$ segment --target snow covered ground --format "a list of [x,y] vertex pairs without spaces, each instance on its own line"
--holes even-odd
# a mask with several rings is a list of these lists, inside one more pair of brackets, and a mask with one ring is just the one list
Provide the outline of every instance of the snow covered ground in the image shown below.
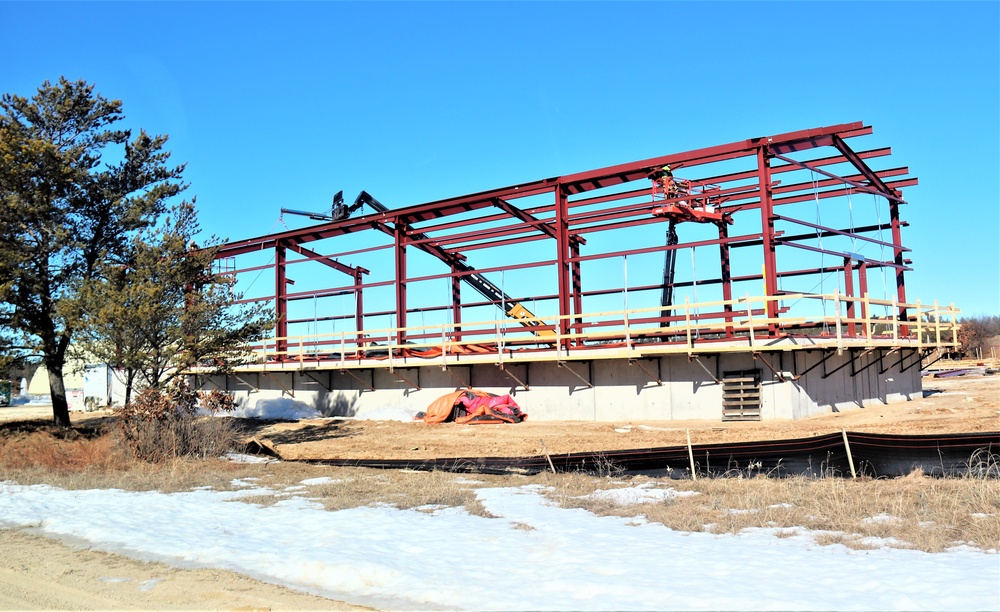
[[[547,503],[537,487],[479,489],[478,494],[485,507],[500,519],[473,516],[460,509],[398,510],[387,506],[328,511],[309,499],[309,487],[330,481],[320,477],[287,489],[288,497],[267,508],[238,500],[262,491],[243,480],[243,490],[224,492],[205,489],[173,494],[111,490],[66,491],[42,485],[28,486],[0,482],[0,526],[29,528],[47,535],[89,541],[97,549],[181,565],[223,568],[347,602],[394,610],[451,609],[488,610],[785,610],[1000,610],[1000,555],[963,548],[937,554],[886,548],[854,552],[839,545],[818,546],[808,532],[778,539],[771,530],[753,530],[736,536],[679,532],[635,518],[598,517],[586,511],[562,509]],[[670,497],[669,487],[615,491],[618,502]]]

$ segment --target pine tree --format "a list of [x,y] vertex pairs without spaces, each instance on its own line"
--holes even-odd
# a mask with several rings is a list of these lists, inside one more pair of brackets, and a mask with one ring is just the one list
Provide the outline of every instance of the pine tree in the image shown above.
[[208,247],[196,248],[192,239],[200,232],[193,203],[184,202],[173,208],[165,223],[136,234],[125,258],[105,261],[99,270],[101,282],[90,284],[81,294],[84,316],[78,344],[82,349],[106,362],[117,366],[123,374],[128,405],[135,384],[160,389],[192,367],[201,366],[215,372],[228,370],[242,360],[247,343],[260,339],[271,324],[264,318],[264,309],[233,304],[242,297],[234,293],[230,277],[214,274],[212,270],[218,241],[212,238]]
[[166,202],[187,188],[181,181],[184,166],[167,166],[170,153],[164,150],[167,136],[151,136],[142,130],[133,138],[129,130],[113,129],[122,120],[121,101],[107,99],[94,92],[93,84],[61,78],[56,85],[45,81],[31,99],[5,93],[0,101],[0,304],[7,325],[28,335],[36,345],[48,372],[55,423],[68,427],[69,417],[63,374],[70,342],[81,323],[80,291],[97,278],[97,271],[105,261],[123,257],[135,233],[151,225],[165,210]]

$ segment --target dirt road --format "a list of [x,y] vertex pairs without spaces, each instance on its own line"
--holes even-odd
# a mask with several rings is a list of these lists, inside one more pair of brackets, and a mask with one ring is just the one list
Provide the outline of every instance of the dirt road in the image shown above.
[[160,563],[147,563],[120,556],[68,545],[61,542],[15,530],[0,530],[0,610],[16,610],[203,609],[222,610],[364,610],[368,609],[305,594],[262,582],[231,572],[212,569],[180,569]]

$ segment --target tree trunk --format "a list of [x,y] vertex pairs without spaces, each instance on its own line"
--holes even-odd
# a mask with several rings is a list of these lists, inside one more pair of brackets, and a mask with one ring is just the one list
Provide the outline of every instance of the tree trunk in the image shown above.
[[63,377],[63,363],[59,362],[46,360],[46,366],[48,374],[51,400],[53,411],[54,423],[59,426],[66,427],[70,426],[69,410]]
[[136,370],[131,368],[126,368],[126,385],[124,402],[124,406],[126,407],[130,406],[133,389],[136,376]]

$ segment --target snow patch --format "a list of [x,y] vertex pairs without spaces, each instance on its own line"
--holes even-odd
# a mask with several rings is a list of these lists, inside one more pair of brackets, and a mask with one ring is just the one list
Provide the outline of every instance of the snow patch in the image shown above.
[[252,464],[261,463],[274,463],[279,460],[262,456],[231,452],[227,452],[223,458],[231,462],[236,463]]
[[330,477],[325,476],[323,477],[311,478],[300,481],[301,485],[311,486],[341,482],[340,480],[336,480]]
[[[476,493],[487,512],[504,520],[471,515],[460,508],[401,510],[384,505],[329,511],[313,501],[292,497],[267,506],[234,501],[241,492],[201,490],[167,494],[153,491],[91,490],[65,491],[43,485],[28,486],[0,481],[0,524],[33,528],[50,536],[82,538],[96,549],[181,565],[223,568],[346,602],[383,609],[626,610],[782,609],[921,610],[1000,610],[998,556],[962,546],[937,554],[887,548],[853,551],[841,546],[817,546],[803,528],[796,537],[777,538],[774,530],[758,529],[736,535],[680,532],[639,518],[601,517],[582,509],[562,509],[545,498],[542,486],[479,489]],[[481,567],[485,558],[492,566],[517,570],[489,572],[489,580],[473,580],[460,568]],[[612,490],[609,496],[631,491],[646,495],[676,494],[650,485]],[[733,580],[747,566],[752,568],[753,580]],[[525,576],[544,577],[525,589]],[[809,580],[789,580],[807,568]],[[845,581],[844,567],[849,567],[852,578]],[[663,580],[683,574],[684,580]]]
[[292,420],[322,418],[321,412],[303,402],[288,398],[275,398],[258,400],[251,406],[238,407],[235,411],[227,414],[235,417],[263,419],[268,420]]
[[654,488],[653,483],[645,483],[634,487],[605,490],[598,490],[591,494],[583,497],[584,499],[607,500],[619,505],[630,505],[660,501],[698,494],[692,491],[677,491],[673,489],[664,489]]

